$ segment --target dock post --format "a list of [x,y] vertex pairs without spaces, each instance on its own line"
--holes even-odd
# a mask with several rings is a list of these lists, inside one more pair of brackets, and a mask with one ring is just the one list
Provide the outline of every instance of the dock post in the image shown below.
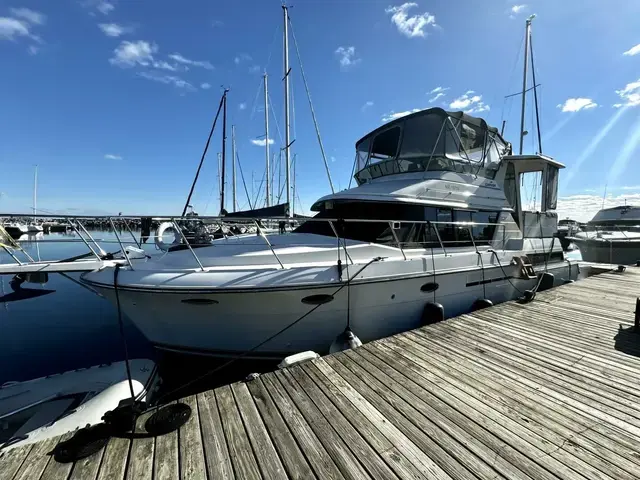
[[636,299],[636,305],[634,323],[634,332],[639,333],[640,333],[640,297]]

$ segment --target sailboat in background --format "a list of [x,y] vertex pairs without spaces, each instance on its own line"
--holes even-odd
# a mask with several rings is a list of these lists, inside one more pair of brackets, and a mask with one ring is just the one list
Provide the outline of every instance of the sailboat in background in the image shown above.
[[38,165],[35,166],[34,177],[33,202],[33,222],[27,226],[27,233],[32,234],[43,232],[43,226],[37,224],[37,183],[38,169]]
[[38,165],[35,166],[34,180],[33,203],[33,213],[34,215],[32,224],[26,225],[17,221],[13,222],[8,222],[3,225],[6,232],[15,239],[19,239],[22,235],[29,234],[35,234],[43,232],[43,227],[37,224],[37,181]]

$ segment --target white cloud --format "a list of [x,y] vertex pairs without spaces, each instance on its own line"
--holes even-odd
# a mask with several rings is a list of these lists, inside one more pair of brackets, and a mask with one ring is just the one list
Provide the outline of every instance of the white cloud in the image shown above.
[[432,103],[436,101],[440,98],[445,96],[445,93],[440,92],[436,94],[436,95],[429,99],[429,103]]
[[[46,16],[30,9],[22,8],[10,8],[12,16],[8,17],[0,17],[0,40],[4,39],[11,41],[16,41],[22,37],[30,40],[39,44],[43,43],[41,38],[32,32],[33,29],[45,23]],[[28,47],[28,51],[32,56],[40,50],[35,44]]]
[[621,90],[616,90],[616,92],[623,101],[625,103],[617,103],[613,105],[615,108],[636,106],[640,105],[640,78],[637,81],[629,83]]
[[[608,208],[625,204],[640,206],[640,193],[627,193],[615,195],[607,195],[603,202],[603,195],[593,194],[576,194],[558,198],[558,204],[557,208],[558,218],[562,219],[567,217],[582,222],[590,221],[596,213],[602,208],[604,202],[604,208]],[[632,190],[634,187],[621,187],[622,190]],[[605,191],[603,186],[602,191]]]
[[243,102],[238,105],[239,110],[245,110],[247,108],[247,104]]
[[31,24],[36,25],[41,25],[45,23],[46,17],[41,13],[25,8],[11,8],[10,10],[13,16],[24,20]]
[[560,108],[564,112],[577,112],[584,109],[589,109],[594,108],[598,106],[591,98],[586,98],[579,97],[575,98],[569,98],[562,104],[558,104],[556,108]]
[[435,94],[444,92],[450,89],[450,87],[444,87],[438,86],[429,92],[429,94]]
[[[266,139],[252,139],[250,140],[253,145],[263,147],[265,146],[267,142]],[[270,138],[268,140],[269,145],[272,145],[274,142],[274,140]]]
[[360,62],[362,59],[356,58],[355,46],[339,46],[334,53],[339,57],[341,68],[346,69]]
[[107,15],[116,8],[115,7],[112,2],[104,1],[99,0],[95,2],[92,2],[95,4],[95,8],[101,13],[105,15]]
[[164,75],[157,72],[149,71],[143,71],[138,73],[138,76],[147,79],[158,82],[175,86],[176,88],[191,92],[197,90],[193,85],[179,77],[172,75]]
[[174,71],[172,72],[183,70],[187,70],[187,68],[183,67],[181,67],[175,64],[171,64],[165,61],[154,61],[152,65],[155,68],[163,70]]
[[220,20],[213,20],[212,22],[212,26],[215,28],[221,27],[224,26],[224,22]]
[[397,119],[410,114],[413,113],[420,111],[421,109],[416,108],[411,110],[400,112],[392,112],[385,114],[382,118],[382,122],[386,122]]
[[168,56],[175,61],[184,65],[196,67],[200,67],[209,70],[213,70],[214,68],[210,62],[206,61],[198,61],[189,59],[185,57],[178,53],[175,53]]
[[522,5],[513,5],[511,8],[511,13],[516,14],[516,15],[526,10],[529,7],[525,4],[520,4]]
[[113,154],[105,154],[104,157],[105,159],[110,160],[122,160],[122,156]]
[[490,107],[482,101],[482,95],[472,95],[476,92],[472,90],[468,90],[465,94],[453,100],[448,106],[453,110],[461,110],[468,114],[481,112],[490,110]]
[[249,73],[251,74],[255,74],[260,72],[261,71],[261,67],[258,65],[252,65],[249,69]]
[[133,27],[125,27],[114,23],[106,24],[104,23],[97,26],[102,30],[104,34],[110,37],[118,37],[124,34],[133,32]]
[[252,61],[252,57],[249,55],[245,53],[242,53],[240,54],[234,58],[234,62],[237,66],[238,65],[243,62],[247,62]]
[[365,112],[364,111],[370,108],[374,105],[374,102],[372,101],[366,101],[361,108],[361,111]]
[[114,65],[125,68],[126,67],[133,67],[137,65],[148,66],[154,62],[153,54],[157,53],[158,49],[157,45],[141,40],[136,42],[122,41],[120,45],[114,50],[114,55],[109,61]]
[[4,38],[10,40],[15,40],[15,38],[21,36],[30,37],[29,25],[25,22],[14,18],[6,17],[0,17],[0,38]]
[[640,44],[637,44],[628,50],[623,53],[623,55],[628,56],[634,56],[638,54],[640,54]]
[[419,37],[427,37],[426,28],[430,26],[436,27],[435,16],[427,12],[409,17],[408,12],[411,9],[419,5],[413,2],[408,2],[398,6],[390,6],[384,10],[387,14],[391,14],[391,22],[396,25],[399,32],[410,38]]
[[200,85],[201,89],[207,90],[205,89],[210,89],[211,87],[212,86],[208,83],[203,83]]

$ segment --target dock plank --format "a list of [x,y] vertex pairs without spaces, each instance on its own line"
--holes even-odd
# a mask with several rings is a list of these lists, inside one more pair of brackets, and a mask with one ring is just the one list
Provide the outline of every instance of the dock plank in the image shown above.
[[384,478],[393,479],[397,477],[391,469],[378,454],[374,448],[367,442],[366,437],[361,436],[349,419],[342,414],[330,401],[323,392],[301,368],[294,368],[285,370],[285,375],[290,375],[290,383],[296,382],[309,396],[315,406],[346,444],[356,458],[358,458],[364,467],[373,478]]
[[253,381],[248,383],[248,388],[259,411],[285,467],[288,477],[296,480],[311,479],[315,476],[305,457],[297,443],[295,438],[280,414],[274,402],[261,381]]
[[74,463],[68,478],[70,480],[95,480],[97,477],[98,471],[101,465],[103,456],[105,451],[105,447],[99,451],[88,457],[79,460]]
[[244,424],[248,436],[256,456],[257,461],[263,478],[268,479],[273,479],[282,478],[285,474],[284,467],[274,446],[247,387],[245,383],[237,383],[230,386]]
[[22,465],[24,461],[33,447],[33,444],[29,444],[24,446],[14,448],[0,453],[0,479],[5,480],[11,480],[12,478]]
[[342,473],[346,478],[357,479],[361,479],[372,478],[348,447],[333,427],[323,416],[308,396],[292,379],[289,372],[285,371],[275,371],[275,376],[279,381],[315,433],[322,442],[336,464]]
[[[629,474],[606,462],[590,462],[592,454],[579,446],[572,444],[570,449],[564,450],[565,444],[572,439],[572,435],[564,437],[555,433],[548,425],[541,425],[527,417],[523,417],[508,405],[502,405],[483,395],[483,390],[475,389],[466,383],[460,381],[448,372],[441,371],[438,367],[438,358],[432,351],[423,356],[414,351],[409,354],[404,346],[385,344],[382,348],[389,348],[388,353],[407,360],[407,368],[416,375],[420,375],[436,384],[441,391],[456,397],[473,410],[481,413],[517,435],[523,441],[543,451],[550,458],[542,457],[544,461],[540,462],[535,455],[530,458],[560,476],[571,477],[569,468],[589,478],[600,479],[630,479]],[[430,354],[434,362],[426,362],[425,357]],[[520,442],[521,447],[526,445]],[[597,467],[591,464],[597,463]]]
[[469,349],[464,342],[458,343],[449,336],[440,338],[432,330],[428,336],[417,335],[411,339],[432,349],[431,343],[435,344],[442,354],[447,356],[447,365],[468,371],[480,378],[488,378],[500,385],[501,391],[515,395],[518,402],[526,404],[532,402],[532,408],[544,408],[545,412],[556,412],[563,418],[570,419],[580,426],[577,430],[582,432],[582,435],[589,435],[593,432],[598,434],[597,441],[602,442],[606,446],[615,440],[615,446],[610,447],[614,450],[627,451],[634,457],[631,453],[640,449],[640,439],[592,417],[587,413],[574,408],[568,403],[557,397],[544,395],[535,389],[523,383],[519,377],[503,369],[501,363],[495,363],[484,359],[484,355],[475,350]]
[[[453,381],[471,395],[517,422],[523,427],[530,429],[552,442],[557,446],[570,452],[578,458],[613,478],[620,479],[627,479],[634,478],[631,473],[638,469],[637,465],[618,453],[607,449],[579,433],[585,430],[583,425],[576,425],[571,429],[571,422],[561,416],[557,416],[551,411],[545,410],[544,414],[536,409],[537,405],[532,408],[508,396],[509,392],[502,389],[489,379],[479,378],[475,376],[466,374],[458,370],[450,363],[446,363],[447,368],[441,368],[443,364],[440,357],[434,354],[435,349],[429,349],[429,354],[414,352],[419,358],[422,366],[442,378]],[[403,349],[415,349],[408,339],[396,339],[400,347],[397,351],[403,354]],[[594,471],[593,478],[597,478],[599,473]]]
[[[145,427],[146,420],[155,412],[152,410],[141,415],[136,420],[135,431],[135,435],[131,441],[128,463],[126,470],[126,480],[152,480],[153,476],[153,465],[155,450],[155,437],[146,437],[147,433]],[[121,443],[120,447],[124,446]]]
[[[28,455],[24,461],[22,467],[18,470],[12,480],[22,480],[39,479],[44,471],[51,457],[50,453],[58,442],[59,438],[51,438],[35,444],[30,450]],[[2,468],[0,465],[0,472],[2,472]]]
[[174,431],[155,437],[155,447],[153,463],[153,480],[171,480],[179,478],[179,454],[178,431]]
[[260,471],[250,442],[239,412],[230,386],[224,386],[215,390],[216,399],[218,403],[225,435],[229,449],[230,457],[237,477],[243,479],[261,479]]
[[[49,460],[39,480],[65,480],[68,478],[74,463],[58,463],[51,454]],[[56,445],[61,442],[68,440],[73,434],[73,432],[69,432],[59,437]],[[1,468],[0,472],[2,472]]]
[[344,477],[321,441],[292,401],[283,387],[272,374],[263,376],[256,381],[263,382],[264,387],[270,395],[287,425],[296,439],[305,456],[316,475],[320,478],[342,479]]
[[301,367],[322,391],[330,392],[329,398],[343,414],[347,418],[349,418],[352,424],[394,471],[398,477],[405,479],[411,479],[423,476],[420,472],[411,462],[394,444],[390,439],[385,436],[385,428],[377,425],[359,410],[345,397],[340,389],[326,378],[319,369],[312,364],[308,364]]
[[105,449],[101,467],[100,467],[97,478],[99,480],[119,480],[125,478],[126,467],[129,456],[129,451],[131,444],[131,438],[111,438]]
[[195,396],[192,395],[180,400],[191,408],[191,415],[189,419],[179,430],[179,448],[180,478],[183,480],[198,480],[206,477],[206,471],[199,416],[197,401]]
[[[207,471],[209,478],[230,479],[234,479],[234,474],[223,430],[217,403],[215,395],[213,391],[207,391],[197,395],[197,399],[202,435],[202,439],[206,460]],[[167,477],[168,480],[174,477]]]

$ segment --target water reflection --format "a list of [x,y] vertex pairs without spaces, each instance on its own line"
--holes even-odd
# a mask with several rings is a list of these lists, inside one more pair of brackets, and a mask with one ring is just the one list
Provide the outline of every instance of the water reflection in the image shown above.
[[[30,290],[23,300],[10,284],[13,276],[0,274],[0,384],[10,380],[24,380],[61,371],[123,359],[122,349],[115,310],[110,303],[60,275],[52,273],[45,284],[23,283],[19,288]],[[72,232],[62,233],[23,235],[17,241],[34,260],[57,260],[89,252],[84,242]],[[152,352],[145,339],[128,320],[125,327],[131,356],[152,358]],[[90,232],[106,251],[117,251],[119,247],[113,233],[104,230]],[[10,263],[14,261],[4,251],[0,251],[0,263]],[[77,280],[80,275],[72,272],[71,277]],[[122,240],[133,243],[131,236]],[[23,260],[22,254],[16,253],[19,259]]]

